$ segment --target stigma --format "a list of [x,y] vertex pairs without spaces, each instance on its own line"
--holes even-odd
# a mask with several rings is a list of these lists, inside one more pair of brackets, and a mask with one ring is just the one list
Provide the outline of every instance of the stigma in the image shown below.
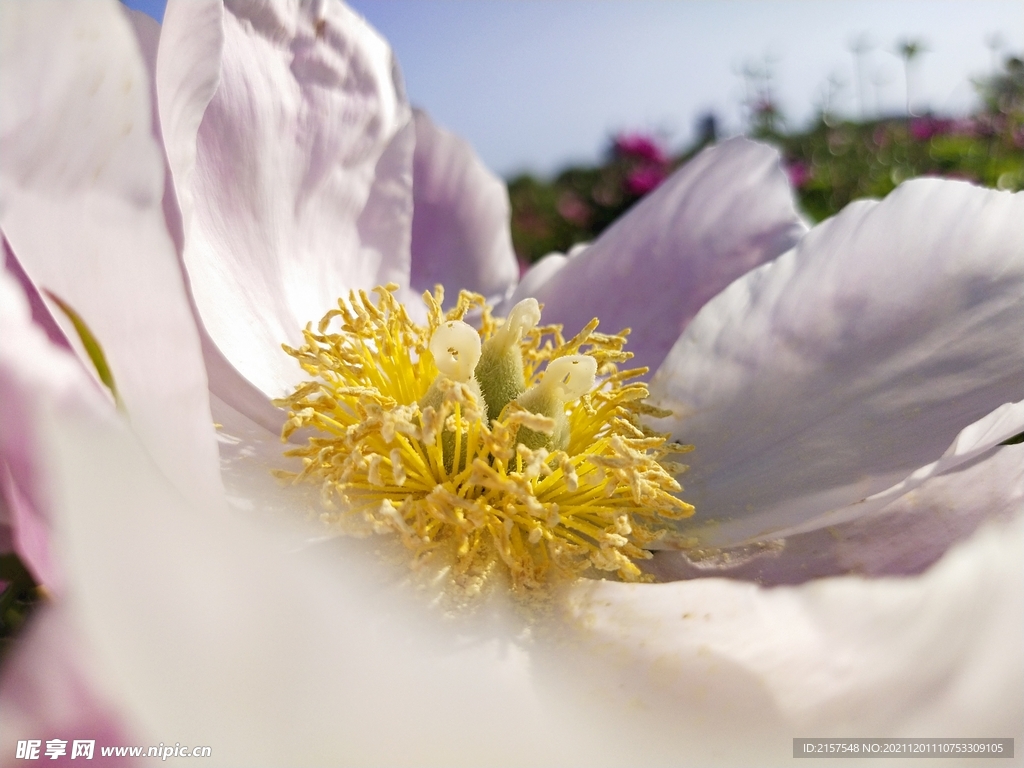
[[642,417],[668,415],[644,402],[649,390],[638,379],[647,369],[619,370],[631,355],[624,350],[628,329],[616,335],[598,334],[596,318],[572,339],[564,339],[560,326],[541,326],[541,306],[531,298],[517,304],[504,320],[495,318],[482,296],[462,291],[453,309],[443,311],[443,289],[424,294],[428,320],[414,323],[389,284],[372,292],[353,292],[304,333],[303,346],[283,349],[297,360],[310,379],[275,404],[289,412],[281,439],[286,441],[300,428],[310,433],[306,444],[285,452],[302,460],[301,472],[286,475],[293,482],[315,482],[321,487],[325,521],[357,534],[379,533],[398,536],[417,562],[438,558],[456,584],[471,591],[498,576],[516,592],[534,593],[566,579],[606,573],[627,581],[646,580],[637,562],[652,556],[646,547],[666,533],[671,521],[693,515],[693,507],[680,499],[681,486],[674,477],[686,468],[666,458],[692,449],[646,427]]

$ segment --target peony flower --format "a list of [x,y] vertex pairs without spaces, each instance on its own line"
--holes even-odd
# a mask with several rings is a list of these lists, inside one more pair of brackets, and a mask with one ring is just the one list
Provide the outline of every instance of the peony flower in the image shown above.
[[[543,260],[517,285],[502,189],[461,142],[408,109],[387,43],[341,5],[170,3],[162,30],[115,5],[6,4],[0,30],[0,221],[6,264],[0,276],[0,480],[13,545],[52,594],[2,671],[3,755],[18,738],[81,738],[208,745],[224,764],[788,763],[794,736],[1020,736],[1024,449],[1002,443],[1024,429],[1024,360],[1019,339],[1024,303],[1024,197],[941,180],[907,182],[882,202],[862,201],[807,233],[773,150],[739,139],[708,149],[672,176],[590,246]],[[544,318],[577,330],[596,314],[606,328],[632,327],[631,350],[651,371],[651,396],[673,413],[658,425],[697,447],[684,480],[697,513],[680,531],[695,540],[686,553],[662,551],[651,567],[671,584],[580,581],[558,595],[551,615],[526,624],[498,598],[474,612],[445,612],[363,541],[337,537],[312,544],[301,513],[319,508],[315,492],[276,483],[283,415],[269,404],[302,376],[282,350],[343,293],[394,280],[407,300],[437,282],[490,295],[507,309],[526,296],[544,303]],[[93,359],[47,292],[74,309],[100,341],[117,396],[96,380]]]
[[611,149],[612,157],[627,164],[625,183],[626,191],[635,196],[643,196],[655,189],[669,174],[669,156],[656,138],[642,133],[619,133],[614,139]]
[[655,166],[645,166],[633,170],[628,173],[626,180],[626,184],[628,191],[632,194],[640,196],[648,193],[657,187],[664,179],[666,175],[664,170]]
[[931,115],[926,115],[921,117],[917,117],[910,120],[909,129],[911,135],[914,140],[921,142],[930,140],[935,136],[941,136],[950,133],[954,127],[954,121],[937,118]]
[[666,165],[669,161],[668,155],[656,137],[639,132],[621,133],[614,138],[612,152],[615,157],[626,159],[640,160],[653,165]]
[[787,163],[786,168],[788,177],[791,185],[796,188],[802,188],[812,179],[813,175],[812,167],[802,160],[794,160]]

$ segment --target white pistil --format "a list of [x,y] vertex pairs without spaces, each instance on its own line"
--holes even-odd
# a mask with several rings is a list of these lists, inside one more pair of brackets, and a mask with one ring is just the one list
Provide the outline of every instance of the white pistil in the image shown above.
[[549,363],[538,386],[558,396],[565,402],[574,401],[593,388],[596,380],[597,362],[593,357],[586,355],[569,355],[554,360]]
[[503,345],[510,346],[518,343],[522,340],[524,333],[534,328],[539,324],[541,317],[541,312],[539,304],[535,298],[528,298],[521,301],[514,306],[503,327],[496,332],[493,338]]
[[565,411],[567,404],[573,402],[593,388],[596,380],[597,362],[592,356],[575,354],[557,358],[549,363],[540,381],[519,397],[516,402],[528,411],[552,419],[554,423],[553,433],[547,434],[522,428],[519,441],[531,449],[543,447],[556,451],[562,450],[568,445],[570,434]]
[[438,411],[444,398],[443,378],[464,385],[476,400],[481,410],[486,407],[485,399],[474,373],[481,355],[481,340],[477,331],[463,321],[450,320],[442,323],[434,332],[428,345],[439,374],[419,403],[423,409],[430,407]]

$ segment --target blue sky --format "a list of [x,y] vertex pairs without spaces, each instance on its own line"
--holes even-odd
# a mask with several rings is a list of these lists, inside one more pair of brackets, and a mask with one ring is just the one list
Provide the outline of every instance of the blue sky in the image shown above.
[[[351,4],[390,41],[402,67],[410,100],[429,111],[436,121],[469,140],[492,169],[507,176],[523,169],[548,174],[569,163],[596,160],[614,131],[638,129],[659,133],[675,148],[689,142],[697,115],[713,110],[727,133],[739,132],[743,127],[744,70],[770,70],[775,97],[793,126],[809,120],[830,91],[833,109],[849,115],[884,113],[902,113],[905,95],[903,65],[893,51],[900,38],[923,39],[927,49],[911,76],[915,109],[957,113],[970,109],[973,97],[971,78],[991,72],[994,43],[1006,52],[1024,52],[1024,0],[657,0],[352,0]],[[851,46],[857,39],[867,42],[859,79]],[[159,18],[164,3],[129,2]]]

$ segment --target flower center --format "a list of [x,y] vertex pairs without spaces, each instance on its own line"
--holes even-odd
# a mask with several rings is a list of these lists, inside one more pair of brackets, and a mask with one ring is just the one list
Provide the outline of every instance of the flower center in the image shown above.
[[[691,516],[694,508],[673,495],[682,489],[673,476],[686,468],[665,459],[668,455],[692,450],[646,428],[642,415],[667,415],[644,402],[647,386],[635,379],[647,369],[618,370],[632,356],[623,350],[628,330],[616,335],[597,334],[597,319],[567,342],[558,326],[540,326],[540,306],[532,298],[519,303],[504,322],[494,318],[482,296],[462,291],[453,310],[442,312],[443,289],[423,295],[428,311],[427,325],[415,324],[393,294],[398,287],[392,284],[372,292],[353,292],[313,328],[307,325],[301,348],[284,347],[312,378],[275,404],[290,411],[281,439],[304,427],[316,430],[305,445],[285,452],[303,459],[303,470],[290,479],[320,483],[328,520],[362,532],[395,533],[418,559],[441,556],[459,585],[471,588],[503,568],[514,590],[531,590],[593,570],[614,572],[628,582],[644,579],[635,561],[651,557],[644,547],[662,535],[668,520]],[[473,310],[479,313],[478,330],[463,320]]]

